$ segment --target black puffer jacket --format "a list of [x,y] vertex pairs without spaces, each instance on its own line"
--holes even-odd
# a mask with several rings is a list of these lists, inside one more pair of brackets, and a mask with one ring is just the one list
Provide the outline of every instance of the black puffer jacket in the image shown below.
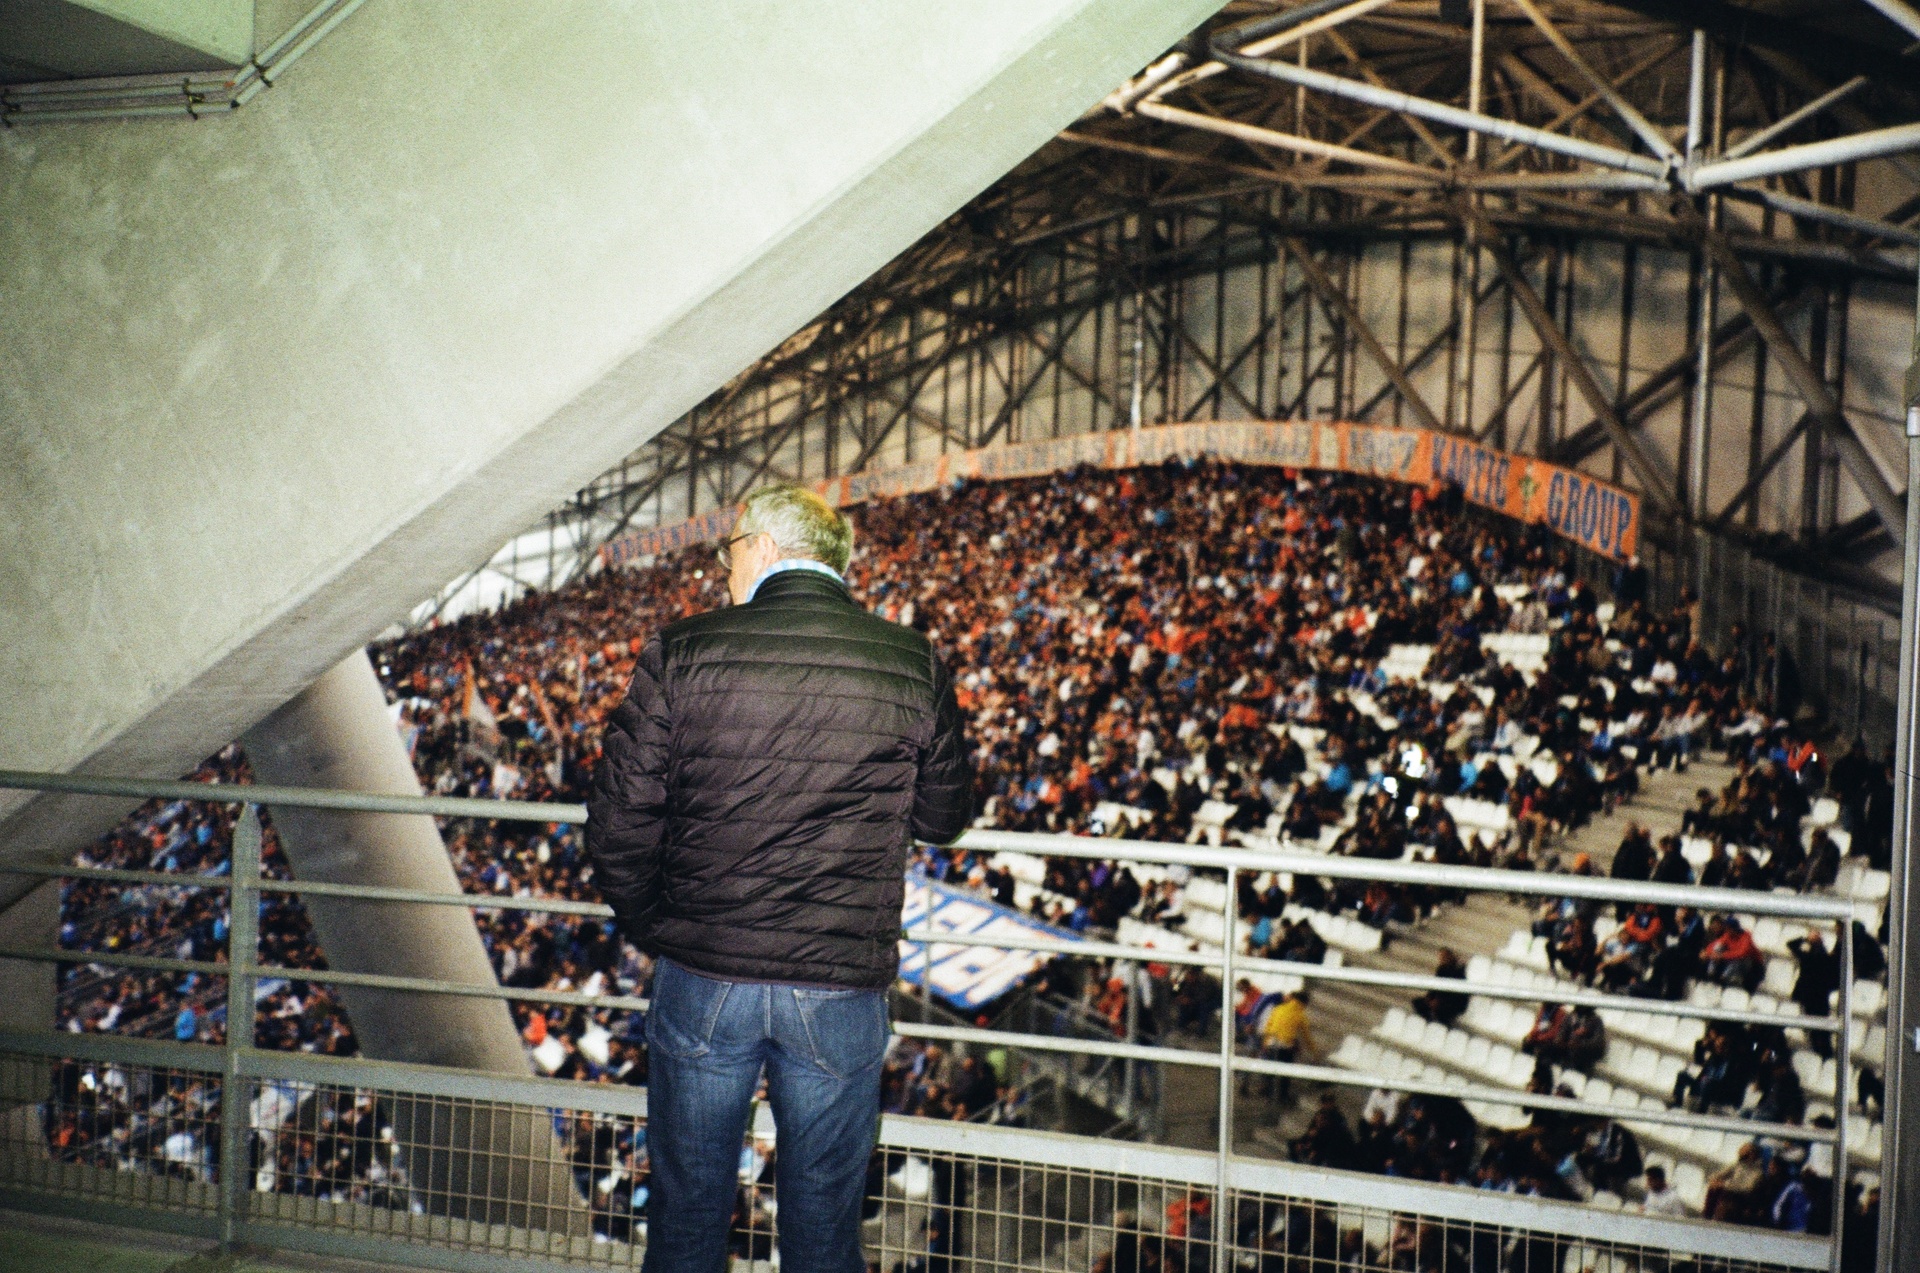
[[864,612],[841,583],[815,571],[788,570],[766,579],[751,602],[673,623],[644,648],[626,700],[611,715],[593,785],[587,835],[597,885],[633,944],[710,976],[878,989],[895,978],[909,839],[945,843],[965,829],[972,814],[970,759],[950,678],[923,635]]

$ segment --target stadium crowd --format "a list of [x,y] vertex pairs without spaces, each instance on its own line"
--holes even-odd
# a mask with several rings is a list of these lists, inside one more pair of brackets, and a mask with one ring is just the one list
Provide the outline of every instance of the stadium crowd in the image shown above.
[[[1656,613],[1631,567],[1603,600],[1546,533],[1464,515],[1452,492],[1208,461],[948,487],[864,505],[849,584],[879,614],[926,631],[952,667],[976,752],[981,826],[1185,842],[1212,835],[1308,843],[1348,856],[1553,870],[1560,837],[1633,795],[1646,766],[1682,768],[1709,747],[1740,760],[1726,792],[1704,792],[1689,828],[1734,846],[1712,870],[1743,886],[1817,888],[1833,880],[1838,846],[1798,836],[1809,797],[1824,789],[1840,799],[1853,850],[1883,865],[1891,832],[1889,775],[1857,746],[1832,765],[1774,712],[1782,672],[1770,645],[1705,649],[1688,606]],[[580,801],[597,755],[599,723],[620,700],[645,637],[669,621],[725,602],[709,549],[695,548],[632,569],[610,570],[378,645],[370,651],[424,786],[438,794]],[[218,977],[132,974],[83,962],[87,949],[225,958],[222,895],[77,882],[64,893],[64,1026],[218,1042],[226,1026]],[[1295,1151],[1378,1170],[1549,1193],[1566,1188],[1568,1160],[1591,1182],[1625,1169],[1615,1126],[1552,1120],[1521,1133],[1485,1134],[1447,1101],[1385,1101],[1356,1132],[1323,1108]],[[1711,917],[1633,914],[1601,945],[1585,908],[1554,903],[1540,913],[1559,965],[1602,984],[1673,997],[1696,975],[1739,981],[1748,974]],[[475,919],[505,984],[644,995],[651,966],[599,920],[480,910]],[[1245,883],[1235,901],[1255,955],[1316,963],[1327,944],[1287,907],[1353,917],[1387,936],[1452,899],[1436,889],[1295,877]],[[594,899],[590,867],[574,828],[460,821],[443,827],[459,877],[470,892]],[[255,1034],[261,1046],[350,1053],[353,1034],[331,993],[297,974],[326,966],[296,899],[263,910],[264,960],[289,972],[264,988]],[[1122,968],[1061,960],[1033,978],[1116,1028],[1131,1015],[1143,1032],[1204,1030],[1219,990],[1200,970],[1129,977]],[[1053,858],[1029,907],[1070,930],[1109,932],[1125,918],[1180,929],[1184,877],[1145,880],[1118,863]],[[621,1013],[514,1003],[516,1021],[543,1072],[595,1082],[645,1082],[637,1021]],[[1020,1098],[991,1062],[903,1042],[889,1065],[888,1108],[937,1116],[1018,1119]],[[223,872],[233,814],[185,803],[148,807],[88,852],[89,865]],[[930,875],[1013,902],[1014,880],[984,855],[930,848],[915,859]],[[621,1165],[620,1214],[644,1193],[644,1143],[629,1136],[588,1168]],[[1543,1015],[1542,1066],[1579,1065],[1578,1014]],[[1613,860],[1619,878],[1677,879],[1668,851],[1636,841]],[[1482,646],[1488,633],[1545,634],[1544,662],[1526,673]],[[1459,795],[1506,810],[1505,833],[1463,831],[1445,801]],[[1383,666],[1395,646],[1432,647],[1415,676],[1393,677]],[[245,756],[227,748],[199,776],[245,777]],[[1267,997],[1244,1026],[1255,1048],[1276,1004]],[[269,825],[264,849],[270,873],[286,869]],[[1425,1005],[1439,1019],[1465,1006],[1442,994]]]
[[[160,889],[81,878],[63,886],[59,944],[71,950],[164,956],[212,965],[225,964],[229,920],[224,892],[198,888]],[[141,972],[78,960],[59,967],[60,1026],[74,1032],[110,1032],[191,1042],[224,1043],[226,1026],[225,979],[213,970],[189,973]],[[229,871],[229,850],[238,808],[190,801],[151,802],[75,858],[76,866],[222,877]],[[331,992],[309,981],[275,979],[260,985],[255,1039],[258,1046],[336,1054],[353,1052],[352,1031]],[[298,902],[284,894],[263,897],[260,921],[261,956],[264,963],[295,969],[324,970],[327,966]],[[251,773],[238,746],[227,746],[188,776],[191,781],[232,783],[250,781]],[[262,811],[262,868],[268,878],[292,878],[267,811]]]

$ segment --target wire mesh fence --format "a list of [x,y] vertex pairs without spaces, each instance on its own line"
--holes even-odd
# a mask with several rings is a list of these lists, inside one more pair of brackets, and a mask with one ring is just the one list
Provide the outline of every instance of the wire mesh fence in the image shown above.
[[1227,1194],[1225,1224],[1217,1223],[1221,1198],[1178,1156],[1137,1155],[1099,1167],[1033,1161],[1015,1133],[1002,1138],[1007,1152],[981,1153],[935,1149],[911,1133],[912,1148],[884,1140],[869,1190],[866,1237],[869,1261],[883,1270],[1089,1270],[1098,1273],[1200,1273],[1223,1268],[1271,1273],[1363,1273],[1373,1270],[1486,1270],[1490,1273],[1669,1273],[1681,1269],[1735,1273],[1790,1267],[1735,1255],[1680,1254],[1664,1243],[1611,1241],[1559,1231],[1446,1217],[1408,1208],[1306,1197],[1278,1188],[1235,1188]]
[[[217,1068],[106,1059],[104,1038],[76,1056],[0,1051],[0,1188],[11,1203],[34,1196],[69,1204],[109,1203],[122,1211],[213,1213],[223,1184],[236,1191],[238,1237],[282,1247],[465,1267],[638,1267],[645,1253],[649,1166],[643,1091],[258,1053],[247,1054],[239,1102],[227,1102]],[[971,1273],[988,1269],[1110,1273],[1359,1273],[1417,1270],[1504,1273],[1755,1273],[1817,1264],[1812,1255],[1774,1237],[1499,1196],[1448,1203],[1428,1186],[1237,1158],[1221,1191],[1214,1154],[1029,1131],[888,1116],[869,1168],[861,1229],[868,1266],[884,1273]],[[778,1145],[763,1111],[743,1141],[729,1249],[736,1273],[777,1267],[779,1199],[775,1186]],[[223,1138],[222,1108],[245,1111],[238,1142]],[[245,1155],[229,1177],[221,1146],[237,1143]]]
[[0,1051],[0,1189],[45,1193],[147,1210],[215,1213],[219,1204],[222,1083],[217,1063],[202,1069]]

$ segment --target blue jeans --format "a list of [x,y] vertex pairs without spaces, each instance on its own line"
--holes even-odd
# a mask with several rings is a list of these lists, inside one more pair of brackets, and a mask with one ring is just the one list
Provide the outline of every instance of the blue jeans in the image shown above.
[[652,1163],[644,1273],[723,1273],[728,1263],[728,1231],[740,1183],[738,1173],[753,1098],[764,1065],[776,1130],[775,1181],[781,1273],[865,1273],[859,1223],[867,1171],[878,1129],[882,1061],[890,1037],[884,992],[738,983],[702,976],[662,958],[658,963],[645,1028],[649,1051],[647,1146]]

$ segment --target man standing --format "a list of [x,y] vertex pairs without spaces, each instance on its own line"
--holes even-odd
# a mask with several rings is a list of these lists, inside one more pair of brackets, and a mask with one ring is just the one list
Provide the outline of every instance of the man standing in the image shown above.
[[[1263,1055],[1269,1060],[1291,1063],[1297,1061],[1302,1047],[1311,1047],[1312,1036],[1305,991],[1295,991],[1288,994],[1269,1011],[1261,1027]],[[1288,1102],[1291,1098],[1291,1079],[1280,1075],[1277,1087],[1278,1100]],[[1275,1094],[1274,1080],[1270,1075],[1268,1082],[1269,1097]]]
[[[1820,932],[1816,930],[1808,933],[1806,937],[1789,941],[1786,946],[1798,965],[1798,975],[1791,997],[1802,1013],[1814,1017],[1826,1017],[1832,1011],[1832,996],[1839,987],[1840,978],[1839,961],[1826,946]],[[1808,1030],[1807,1037],[1811,1049],[1823,1059],[1833,1057],[1833,1037],[1828,1031]]]
[[753,493],[719,555],[734,606],[670,624],[642,650],[626,700],[611,714],[589,804],[588,841],[597,884],[629,940],[658,959],[646,1029],[650,1060],[648,1145],[652,1167],[645,1273],[717,1273],[724,1268],[742,1139],[763,1066],[778,1137],[779,1244],[784,1273],[860,1273],[866,1267],[858,1236],[863,1188],[878,1123],[882,1059],[889,1037],[885,990],[896,977],[906,858],[912,838],[945,844],[967,827],[972,811],[972,768],[949,675],[923,635],[864,612],[843,583],[853,536],[847,517],[804,488],[782,484]]

